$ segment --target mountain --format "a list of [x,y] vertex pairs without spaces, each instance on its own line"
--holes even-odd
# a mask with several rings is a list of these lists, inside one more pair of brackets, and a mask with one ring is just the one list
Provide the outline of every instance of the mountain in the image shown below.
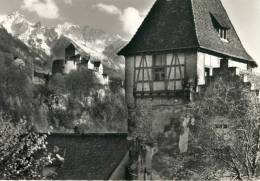
[[60,24],[55,27],[48,27],[43,25],[39,22],[35,23],[29,22],[23,15],[18,12],[15,12],[11,14],[0,18],[0,22],[5,28],[8,32],[22,41],[34,51],[39,56],[35,63],[43,66],[47,66],[51,64],[51,51],[57,40],[62,36],[64,36],[71,39],[79,45],[83,49],[92,56],[102,61],[103,65],[115,75],[118,74],[121,78],[124,71],[124,59],[116,55],[116,52],[127,42],[117,35],[112,35],[107,33],[102,30],[96,29],[89,26],[80,27],[80,26],[67,22]]
[[35,54],[35,52],[27,46],[20,40],[14,37],[6,31],[6,30],[1,24],[0,26],[0,63],[10,64],[11,63],[14,61],[15,57],[18,57],[23,60],[25,64],[29,67],[31,67],[33,59],[37,59],[37,54]]

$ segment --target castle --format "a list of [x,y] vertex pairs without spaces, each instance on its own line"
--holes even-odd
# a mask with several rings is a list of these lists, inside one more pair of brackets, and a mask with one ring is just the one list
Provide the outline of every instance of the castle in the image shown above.
[[[243,82],[248,83],[251,90],[255,92],[259,96],[259,87],[256,82],[252,82],[252,69],[258,65],[246,51],[241,42],[229,18],[227,13],[220,0],[157,0],[136,33],[131,40],[118,54],[125,57],[126,71],[126,98],[130,116],[129,121],[129,135],[133,134],[138,124],[131,117],[135,108],[139,105],[143,105],[152,106],[153,111],[151,116],[152,130],[154,134],[164,133],[167,125],[169,125],[173,115],[185,105],[201,94],[208,84],[208,80],[223,69],[229,69],[235,75],[243,78]],[[181,152],[187,151],[187,146],[180,144],[179,148]],[[148,149],[146,154],[152,159],[152,149]],[[147,170],[151,165],[144,168]],[[152,160],[145,160],[149,163]],[[180,143],[182,138],[180,135]]]

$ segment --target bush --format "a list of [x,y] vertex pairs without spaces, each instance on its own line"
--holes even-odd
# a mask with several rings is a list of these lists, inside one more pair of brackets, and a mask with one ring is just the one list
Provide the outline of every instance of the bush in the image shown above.
[[23,179],[21,180],[29,179],[44,179],[42,173],[42,169],[53,162],[52,154],[47,151],[46,144],[46,135],[40,135],[29,130],[27,128],[26,122],[24,121],[17,124],[13,124],[10,120],[3,120],[0,116],[0,130],[1,134],[0,139],[0,179]]
[[127,112],[125,103],[124,96],[120,94],[116,94],[112,93],[109,91],[107,91],[104,98],[102,99],[97,96],[99,95],[94,95],[94,103],[90,111],[91,116],[96,119],[100,128],[106,128],[108,132],[109,131],[118,132],[126,132],[126,124]]
[[4,111],[6,113],[13,116],[13,119],[17,121],[25,115],[28,119],[31,118],[32,114],[33,106],[32,108],[33,98],[33,88],[32,83],[28,75],[28,74],[27,70],[21,70],[16,67],[12,65],[7,65],[3,62],[0,67],[0,110]]
[[95,76],[94,76],[92,71],[86,70],[83,70],[79,71],[74,71],[67,75],[65,81],[66,87],[71,94],[73,96],[80,97],[84,96],[85,97],[89,95],[91,88],[93,88],[98,81],[96,79],[95,81]]
[[58,73],[54,75],[51,79],[49,83],[48,87],[50,91],[55,93],[57,94],[61,94],[66,93],[66,88],[65,79],[63,75]]

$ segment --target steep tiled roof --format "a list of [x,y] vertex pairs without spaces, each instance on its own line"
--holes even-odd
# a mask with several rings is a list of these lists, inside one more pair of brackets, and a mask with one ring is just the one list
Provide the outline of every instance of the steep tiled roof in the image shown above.
[[[120,50],[119,55],[128,55],[139,54],[145,52],[153,52],[168,51],[192,49],[197,50],[205,51],[219,55],[235,58],[241,61],[248,62],[255,66],[257,65],[247,53],[244,48],[220,0],[157,0],[140,27],[130,42],[124,48]],[[213,25],[212,17],[222,26],[228,30],[228,42],[222,41]]]
[[[201,48],[204,49],[222,54],[235,58],[251,62],[255,65],[255,63],[245,50],[232,24],[225,9],[222,4],[220,0],[192,0],[192,5],[195,23],[197,37]],[[219,36],[217,31],[214,28],[210,14],[212,14],[220,21],[224,22],[225,26],[229,26],[228,33],[228,42],[222,41]]]
[[47,139],[49,147],[51,150],[54,146],[58,146],[63,153],[65,153],[65,160],[63,166],[58,171],[58,179],[67,180],[107,180],[126,154],[128,150],[128,146],[126,136],[126,134],[91,134],[85,135],[63,134],[52,134]]
[[57,59],[65,59],[65,50],[69,45],[73,44],[74,47],[79,51],[82,56],[88,57],[91,55],[87,53],[76,43],[76,42],[69,38],[64,36],[61,36],[61,38],[57,40],[57,43],[56,41],[54,45],[53,43],[52,50],[52,57],[54,60]]
[[190,0],[157,0],[142,24],[139,28],[137,32],[132,39],[129,44],[120,51],[119,54],[123,55],[125,54],[138,53],[150,51],[159,51],[177,49],[184,48],[193,48],[198,47],[198,42],[197,42]]

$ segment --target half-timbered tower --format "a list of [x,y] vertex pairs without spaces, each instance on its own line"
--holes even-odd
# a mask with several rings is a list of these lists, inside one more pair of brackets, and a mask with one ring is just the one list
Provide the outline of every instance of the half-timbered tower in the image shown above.
[[126,68],[126,97],[129,109],[133,108],[138,103],[152,105],[154,110],[154,114],[153,127],[155,132],[162,132],[165,124],[169,123],[170,116],[187,101],[191,100],[207,83],[207,77],[213,76],[213,68],[219,68],[224,65],[231,67],[235,67],[239,70],[248,71],[257,66],[256,62],[250,57],[244,48],[220,0],[157,0],[152,8],[132,39],[118,54],[125,56]]

